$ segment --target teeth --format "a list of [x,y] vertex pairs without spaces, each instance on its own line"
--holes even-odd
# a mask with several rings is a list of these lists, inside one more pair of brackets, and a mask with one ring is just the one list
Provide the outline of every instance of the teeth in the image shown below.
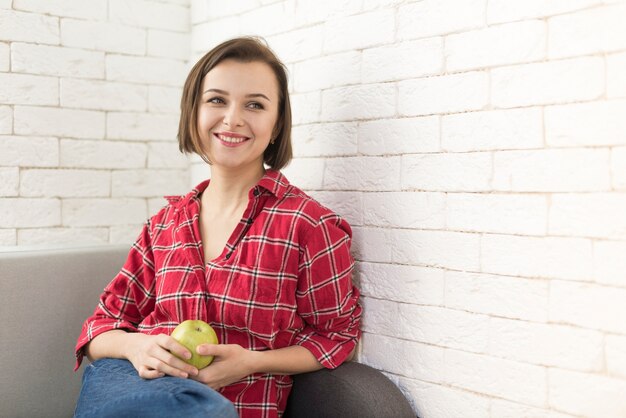
[[217,136],[223,141],[230,143],[240,143],[245,141],[247,139],[245,138],[238,138],[220,135]]

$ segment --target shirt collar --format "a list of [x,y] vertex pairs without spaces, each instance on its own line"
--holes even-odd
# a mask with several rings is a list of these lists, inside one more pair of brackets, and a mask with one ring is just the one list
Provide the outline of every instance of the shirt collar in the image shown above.
[[[279,199],[282,199],[288,191],[290,184],[287,178],[279,171],[267,169],[263,177],[259,181],[255,187],[260,187],[268,191]],[[203,192],[207,187],[210,181],[208,178],[199,184],[191,191],[191,198],[198,198],[199,194]]]

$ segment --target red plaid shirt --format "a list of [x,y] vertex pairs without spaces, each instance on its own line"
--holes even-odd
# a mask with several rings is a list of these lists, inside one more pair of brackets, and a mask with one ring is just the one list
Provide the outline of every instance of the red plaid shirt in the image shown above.
[[[77,368],[82,362],[84,345],[101,333],[114,329],[150,334],[171,333],[178,324],[187,319],[200,319],[212,324],[222,344],[238,344],[250,350],[276,349],[298,344],[310,350],[325,368],[335,368],[345,361],[360,337],[361,307],[358,302],[359,292],[351,280],[354,261],[350,253],[351,229],[347,222],[294,186],[280,172],[267,170],[266,174],[250,192],[248,206],[220,256],[204,265],[199,226],[200,195],[210,181],[203,182],[184,197],[169,198],[170,203],[148,221],[134,244],[121,271],[104,290],[94,314],[86,320],[76,346]],[[221,394],[233,402],[242,417],[277,417],[283,414],[292,383],[291,376],[258,372],[219,390]]]

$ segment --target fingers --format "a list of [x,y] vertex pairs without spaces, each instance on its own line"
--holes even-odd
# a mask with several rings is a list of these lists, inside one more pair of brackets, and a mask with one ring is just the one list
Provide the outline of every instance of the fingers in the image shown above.
[[207,355],[218,356],[223,355],[223,350],[226,345],[212,344],[201,344],[196,348],[196,352],[201,355]]

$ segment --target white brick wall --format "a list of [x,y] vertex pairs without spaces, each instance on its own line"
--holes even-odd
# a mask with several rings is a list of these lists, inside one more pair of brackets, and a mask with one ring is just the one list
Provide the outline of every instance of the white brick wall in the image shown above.
[[0,233],[0,245],[75,242],[130,242],[147,216],[164,205],[160,195],[182,193],[209,173],[200,159],[173,158],[180,88],[191,62],[222,40],[242,34],[263,35],[289,67],[294,117],[294,162],[284,171],[289,179],[347,218],[354,230],[355,279],[363,292],[364,335],[358,360],[381,369],[407,395],[416,413],[425,418],[485,417],[494,418],[618,418],[626,416],[626,260],[626,36],[624,0],[408,0],[322,1],[117,0],[48,2],[0,0]]
[[182,194],[188,190],[189,166],[186,157],[166,158],[167,154],[177,154],[176,137],[180,95],[190,56],[189,0],[173,1],[142,0],[138,1],[97,0],[86,3],[78,0],[43,2],[31,0],[15,0],[0,3],[0,159],[0,245],[62,245],[98,243],[131,242],[150,213],[148,199],[167,194]]

